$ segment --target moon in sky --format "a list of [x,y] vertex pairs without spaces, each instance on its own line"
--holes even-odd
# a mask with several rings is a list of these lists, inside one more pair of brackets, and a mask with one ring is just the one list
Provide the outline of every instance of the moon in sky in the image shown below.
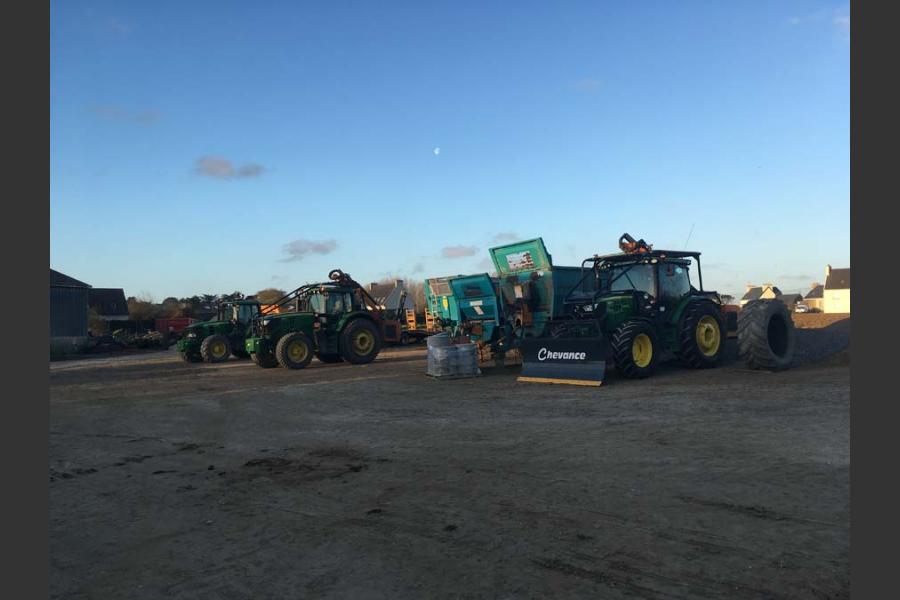
[[438,156],[439,155],[441,150],[440,147],[435,147],[432,152],[434,156]]

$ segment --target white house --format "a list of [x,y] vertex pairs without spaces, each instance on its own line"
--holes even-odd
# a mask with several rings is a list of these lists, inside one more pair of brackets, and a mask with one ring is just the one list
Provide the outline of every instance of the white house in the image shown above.
[[827,264],[826,271],[826,280],[824,286],[823,295],[824,313],[850,313],[850,268],[836,269]]

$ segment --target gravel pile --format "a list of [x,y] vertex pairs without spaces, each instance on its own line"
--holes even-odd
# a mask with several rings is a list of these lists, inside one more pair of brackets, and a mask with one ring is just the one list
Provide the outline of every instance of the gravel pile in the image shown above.
[[849,315],[814,315],[795,315],[795,317],[823,317],[820,321],[825,325],[817,328],[811,327],[809,323],[798,323],[798,319],[795,318],[796,348],[794,362],[795,366],[820,362],[840,353],[846,354],[849,360],[850,330],[850,320]]

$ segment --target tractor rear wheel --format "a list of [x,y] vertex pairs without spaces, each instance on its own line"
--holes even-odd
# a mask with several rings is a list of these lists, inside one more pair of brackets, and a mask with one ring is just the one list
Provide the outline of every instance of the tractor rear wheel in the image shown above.
[[320,362],[327,363],[339,363],[343,362],[343,358],[338,354],[316,353],[316,356]]
[[381,335],[374,323],[364,318],[357,318],[349,323],[344,329],[341,334],[339,347],[341,355],[346,361],[352,364],[366,364],[372,362],[380,351],[382,343]]
[[275,355],[278,362],[282,367],[290,369],[301,369],[307,366],[312,359],[314,352],[309,338],[303,332],[295,332],[284,335],[278,342],[275,351]]
[[278,362],[275,358],[268,354],[261,355],[257,353],[251,353],[250,356],[251,360],[258,366],[262,368],[273,368],[278,366]]
[[201,344],[200,353],[203,360],[209,363],[220,363],[226,361],[230,356],[232,351],[230,342],[226,336],[219,334],[214,334],[205,338]]
[[790,313],[784,303],[779,300],[758,300],[747,303],[738,314],[738,346],[741,359],[752,369],[783,370],[791,366],[795,348],[794,327]]
[[713,302],[701,301],[694,302],[685,309],[685,313],[682,317],[678,334],[678,356],[685,365],[695,368],[708,368],[717,366],[721,359],[724,348],[725,337],[724,333],[725,329],[720,311]]
[[659,351],[658,337],[654,327],[648,322],[641,320],[631,320],[622,324],[612,335],[611,342],[617,371],[624,377],[632,379],[646,378],[652,374],[656,368]]

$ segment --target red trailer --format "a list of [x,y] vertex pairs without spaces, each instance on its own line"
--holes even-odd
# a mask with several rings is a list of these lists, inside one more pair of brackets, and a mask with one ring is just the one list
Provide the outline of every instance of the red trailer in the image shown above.
[[189,325],[197,321],[196,319],[185,317],[174,317],[172,318],[161,318],[155,320],[155,330],[165,335],[176,334],[181,332]]

